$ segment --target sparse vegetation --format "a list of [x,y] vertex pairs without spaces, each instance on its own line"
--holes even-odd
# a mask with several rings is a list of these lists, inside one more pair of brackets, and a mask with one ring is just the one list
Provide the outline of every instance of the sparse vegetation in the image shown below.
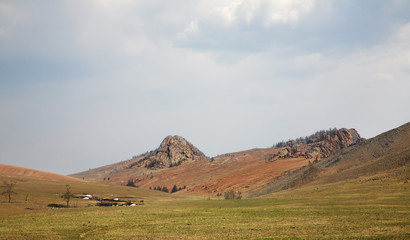
[[[410,192],[405,190],[406,185],[389,183],[378,180],[360,184],[353,182],[310,187],[293,191],[287,191],[257,199],[243,199],[239,201],[211,200],[190,200],[156,201],[149,204],[133,207],[108,207],[102,210],[98,207],[63,209],[56,211],[51,210],[28,214],[5,216],[0,216],[0,232],[3,239],[162,239],[166,238],[179,239],[335,239],[408,239],[408,232],[410,208]],[[160,196],[176,196],[153,191],[145,191]],[[142,189],[124,188],[130,191],[139,191]]]
[[[281,170],[281,176],[268,184],[269,189],[261,188],[257,195],[262,197],[237,201],[225,201],[221,199],[242,199],[241,193],[233,185],[228,192],[218,191],[219,200],[203,197],[199,200],[179,194],[165,194],[161,191],[168,191],[167,186],[153,188],[159,191],[88,182],[70,182],[79,194],[93,194],[91,199],[76,196],[75,205],[79,204],[78,208],[53,210],[62,204],[47,204],[57,201],[65,188],[61,181],[30,178],[17,178],[0,176],[0,180],[19,182],[19,195],[14,198],[11,204],[0,204],[0,230],[2,239],[180,239],[366,239],[409,239],[410,214],[409,167],[409,136],[403,131],[397,130],[344,150],[332,157],[319,162],[303,159],[307,165],[297,170],[287,168]],[[213,191],[212,186],[202,182],[199,189]],[[69,202],[64,195],[73,196],[70,185],[66,185],[66,192],[62,197]],[[93,207],[99,201],[104,203],[108,208]],[[247,197],[251,196],[247,190],[247,185],[240,185]],[[27,199],[30,193],[30,203],[23,201],[25,195]],[[182,189],[175,184],[171,191]],[[195,190],[189,181],[191,192]],[[166,185],[159,181],[156,185]]]
[[66,205],[53,203],[51,204],[46,205],[50,208],[66,208]]
[[4,189],[4,192],[3,190],[2,195],[5,195],[8,199],[9,204],[11,201],[12,194],[13,195],[18,194],[14,191],[16,184],[16,183],[12,181],[13,182],[10,182],[4,181],[3,186],[2,184],[2,189]]
[[172,193],[174,193],[178,191],[178,189],[176,185],[177,184],[175,184],[172,189],[171,192]]
[[69,208],[70,199],[74,197],[74,193],[73,195],[71,191],[71,186],[67,184],[66,187],[66,191],[62,196],[61,194],[61,198],[64,198],[62,199],[66,200],[66,207]]
[[240,191],[236,192],[232,189],[224,193],[224,199],[226,200],[241,199],[242,199],[242,195]]
[[297,143],[308,144],[323,140],[323,137],[325,133],[328,134],[332,136],[336,134],[338,130],[337,128],[331,128],[328,130],[324,130],[316,131],[315,133],[305,137],[301,137],[297,138],[294,140],[283,141],[273,144],[273,147],[277,148],[288,147],[286,146],[291,147]]
[[132,179],[129,179],[127,184],[126,185],[126,186],[133,187],[137,187]]
[[182,187],[178,187],[175,183],[171,190],[170,192],[167,187],[167,186],[160,187],[160,186],[152,188],[153,187],[149,187],[150,191],[151,189],[164,192],[169,193],[167,192],[174,193],[181,190],[186,188],[186,187],[185,185],[182,189]]
[[165,185],[162,189],[162,191],[168,193],[169,191]]

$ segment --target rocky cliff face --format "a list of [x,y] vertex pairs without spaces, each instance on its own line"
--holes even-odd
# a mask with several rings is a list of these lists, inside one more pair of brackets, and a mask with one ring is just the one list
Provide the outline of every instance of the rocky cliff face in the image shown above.
[[167,136],[156,150],[152,151],[137,159],[137,161],[129,165],[128,168],[131,168],[135,166],[148,168],[153,169],[164,168],[177,166],[184,162],[189,161],[194,161],[198,160],[207,159],[207,157],[197,148],[183,138],[179,136]]
[[311,139],[311,143],[307,145],[313,149],[309,152],[316,152],[316,155],[320,155],[320,158],[326,158],[334,154],[341,149],[358,143],[365,140],[360,137],[358,132],[354,129],[347,129],[343,128],[338,130],[334,130],[318,134]]
[[318,160],[322,158],[326,158],[333,155],[338,151],[344,148],[358,143],[364,141],[364,139],[360,137],[359,133],[354,129],[349,129],[344,128],[340,129],[335,129],[327,131],[320,131],[308,137],[298,139],[280,143],[275,146],[280,148],[279,152],[273,159],[296,157],[300,157],[313,158],[314,160]]

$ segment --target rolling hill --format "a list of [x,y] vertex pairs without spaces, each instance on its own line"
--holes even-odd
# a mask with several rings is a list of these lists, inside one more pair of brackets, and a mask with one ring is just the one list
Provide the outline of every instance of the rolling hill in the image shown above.
[[220,155],[212,158],[208,158],[194,146],[183,138],[178,136],[169,136],[165,138],[157,149],[131,159],[72,175],[71,176],[86,180],[124,185],[128,184],[137,186],[141,188],[152,189],[166,187],[170,190],[174,185],[182,190],[177,193],[213,197],[218,197],[228,190],[240,191],[244,196],[264,185],[305,166],[333,155],[341,149],[357,144],[364,141],[356,130],[343,128],[324,131],[320,131],[307,137],[280,143],[276,147],[261,149],[256,149]]
[[[275,144],[276,148],[255,149],[208,158],[196,151],[197,156],[192,157],[194,148],[172,137],[165,139],[158,149],[126,161],[95,169],[79,174],[81,180],[35,170],[1,165],[0,181],[16,182],[16,193],[10,204],[4,199],[0,200],[0,232],[4,239],[143,239],[147,238],[162,239],[253,239],[257,238],[328,239],[409,239],[409,193],[410,125],[406,124],[369,140],[362,140],[355,131],[343,129],[318,132],[308,137]],[[97,201],[80,198],[72,198],[70,209],[55,209],[46,206],[51,203],[61,204],[65,201],[59,197],[65,190],[65,184],[70,184],[75,196],[89,194],[103,198],[117,198],[135,201],[143,200],[146,204],[133,207],[95,207]],[[208,200],[217,194],[228,189],[240,190],[253,199],[231,200]],[[168,183],[188,184],[186,189],[171,194],[145,189],[153,185],[163,186]],[[130,177],[140,188],[119,186]],[[93,177],[101,182],[84,181]]]
[[52,180],[64,181],[73,182],[82,182],[84,181],[77,178],[76,178],[59,174],[44,171],[27,168],[15,166],[8,165],[4,164],[0,164],[0,176],[17,177],[30,177],[43,179]]
[[[168,194],[161,192],[122,186],[118,185],[89,182],[71,177],[48,172],[8,165],[0,164],[0,184],[2,193],[4,189],[2,187],[4,183],[12,183],[15,185],[12,196],[11,203],[8,203],[6,196],[0,198],[0,216],[5,215],[25,214],[38,212],[49,211],[48,204],[65,204],[65,200],[60,197],[66,190],[66,185],[70,185],[73,194],[77,196],[88,194],[102,198],[116,198],[134,201],[138,201],[142,200],[147,204],[154,202],[168,201],[187,198],[183,196],[177,196]],[[70,205],[73,207],[82,207],[95,206],[98,200],[88,200],[80,198],[73,198]]]
[[404,125],[357,144],[341,150],[334,155],[322,161],[316,162],[295,171],[288,175],[276,179],[256,189],[249,194],[250,197],[259,196],[291,188],[313,185],[320,185],[356,179],[360,179],[358,183],[362,183],[368,181],[386,181],[392,184],[410,182],[410,122]]

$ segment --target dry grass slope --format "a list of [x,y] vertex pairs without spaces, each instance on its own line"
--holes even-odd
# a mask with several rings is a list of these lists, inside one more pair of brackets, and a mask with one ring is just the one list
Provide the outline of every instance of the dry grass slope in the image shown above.
[[[35,213],[49,211],[48,204],[65,204],[65,200],[60,197],[66,190],[66,184],[70,184],[73,194],[80,195],[90,194],[102,198],[118,198],[133,201],[138,201],[142,200],[147,204],[160,201],[173,201],[176,199],[186,199],[186,197],[167,194],[161,192],[122,186],[88,182],[84,181],[79,181],[53,180],[34,177],[14,176],[13,177],[0,175],[0,184],[4,181],[16,183],[15,191],[18,195],[13,195],[11,203],[8,203],[6,197],[1,196],[0,201],[0,215],[9,215]],[[72,198],[70,206],[75,207],[82,208],[96,205],[97,201],[91,200],[86,200],[78,198]]]
[[39,211],[33,213],[8,216],[0,216],[0,230],[2,239],[409,239],[410,215],[410,196],[407,184],[394,184],[378,181],[364,181],[366,178],[360,178],[356,180],[365,182],[359,185],[355,180],[284,191],[260,199],[224,200],[179,200],[155,202],[137,207],[112,207],[102,208],[94,207]]
[[20,176],[27,177],[31,177],[44,179],[55,180],[74,182],[78,182],[81,181],[80,179],[67,176],[59,174],[52,173],[38,170],[26,168],[14,166],[4,164],[0,164],[0,176],[8,176],[12,177],[12,176],[16,177]]
[[371,178],[372,175],[384,174],[393,181],[403,182],[410,180],[410,170],[409,166],[410,158],[410,122],[400,127],[379,135],[366,141],[342,150],[334,156],[319,162],[302,168],[285,177],[270,183],[252,192],[250,195],[254,197],[308,184],[325,184],[334,182],[338,182],[365,176]]

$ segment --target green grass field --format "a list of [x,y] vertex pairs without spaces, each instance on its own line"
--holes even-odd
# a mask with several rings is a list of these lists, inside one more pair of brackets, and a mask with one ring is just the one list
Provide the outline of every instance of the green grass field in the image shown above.
[[[152,191],[128,190],[124,187],[112,186],[120,194],[146,194],[150,199],[145,205],[130,207],[87,207],[64,209],[42,209],[11,214],[0,215],[0,239],[410,239],[410,183],[379,181],[371,181],[360,183],[360,179],[343,183],[307,187],[298,190],[286,191],[256,199],[228,200],[188,200],[181,197],[174,198],[171,194],[166,195]],[[0,208],[6,208],[20,203],[7,203],[3,201]],[[102,194],[107,186],[100,186],[100,190]]]

